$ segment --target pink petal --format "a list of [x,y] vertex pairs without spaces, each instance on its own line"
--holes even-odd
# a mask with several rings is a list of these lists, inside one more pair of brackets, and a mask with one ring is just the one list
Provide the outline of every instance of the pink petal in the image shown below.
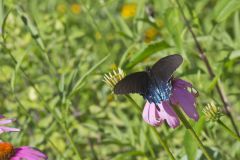
[[176,114],[173,110],[172,108],[167,101],[163,101],[162,103],[158,104],[158,105],[160,109],[160,117],[166,120],[168,124],[171,128],[175,128],[180,125],[180,122]]
[[41,152],[32,148],[27,146],[22,146],[24,147],[20,147],[16,149],[15,150],[15,155],[11,157],[11,159],[9,160],[19,160],[23,159],[32,160],[46,160],[47,158],[47,156]]
[[[16,128],[12,128],[3,126],[0,126],[0,134],[6,132],[15,132],[20,131],[20,130]],[[15,120],[13,119],[0,119],[0,125],[4,125],[10,123],[11,123]]]
[[142,116],[144,120],[144,121],[153,126],[158,126],[162,124],[163,120],[163,119],[160,118],[158,109],[157,108],[154,103],[151,103],[151,104],[147,101],[144,108],[142,115]]
[[172,82],[174,87],[184,88],[191,87],[192,87],[192,84],[188,82],[181,79],[175,78],[177,79],[172,80],[174,81]]
[[5,124],[11,123],[15,120],[11,119],[2,119],[4,120],[0,120],[0,125]]
[[171,102],[176,105],[180,105],[183,110],[188,116],[196,121],[199,119],[199,116],[196,109],[195,104],[196,99],[195,98],[194,94],[189,92],[187,89],[188,87],[192,87],[193,86],[189,83],[180,79],[175,79],[173,85],[173,93],[171,97],[170,98]]
[[3,126],[0,126],[0,134],[6,132],[19,132],[20,130],[21,129],[7,127]]

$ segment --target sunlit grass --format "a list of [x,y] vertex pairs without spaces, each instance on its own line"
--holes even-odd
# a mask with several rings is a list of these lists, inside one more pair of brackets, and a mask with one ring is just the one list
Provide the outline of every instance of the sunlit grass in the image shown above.
[[[197,108],[201,119],[197,122],[188,119],[202,142],[214,157],[214,159],[240,159],[239,142],[231,122],[227,115],[221,117],[222,124],[207,121],[202,112],[203,107],[213,101],[224,115],[224,106],[216,88],[218,83],[224,90],[224,97],[229,101],[227,105],[238,128],[240,111],[239,106],[239,79],[240,69],[239,65],[240,49],[240,18],[239,1],[203,1],[180,1],[187,19],[213,70],[215,75],[211,80],[205,64],[198,55],[198,51],[192,36],[187,28],[176,1],[167,1],[163,0],[155,1],[92,1],[88,0],[74,1],[60,1],[54,0],[46,1],[23,0],[19,1],[0,1],[0,19],[1,23],[0,42],[0,104],[0,115],[17,119],[13,126],[22,129],[19,133],[5,133],[0,135],[0,140],[11,143],[15,146],[21,146],[25,145],[37,148],[48,155],[49,159],[63,160],[78,159],[155,159],[169,160],[171,152],[176,159],[185,159],[194,160],[204,156],[192,137],[183,126],[171,130],[166,124],[155,129],[143,122],[141,115],[144,105],[143,97],[137,95],[123,96],[115,96],[112,91],[103,81],[104,74],[120,67],[124,70],[125,75],[135,72],[144,70],[147,66],[152,66],[157,60],[168,55],[177,53],[182,55],[184,60],[183,64],[173,76],[190,81],[198,92]],[[153,10],[154,15],[147,11],[147,7]],[[225,131],[227,126],[230,131]]]

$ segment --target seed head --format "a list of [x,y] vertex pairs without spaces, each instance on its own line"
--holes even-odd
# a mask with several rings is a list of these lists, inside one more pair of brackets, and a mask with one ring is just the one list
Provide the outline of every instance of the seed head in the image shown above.
[[121,68],[116,69],[118,70],[113,70],[113,71],[108,73],[104,75],[104,78],[103,80],[112,90],[116,84],[121,80],[124,78],[125,74]]
[[204,110],[202,110],[205,115],[207,120],[211,121],[215,121],[219,120],[221,116],[223,116],[222,112],[221,112],[220,108],[215,105],[214,102],[210,102],[210,103],[206,105],[203,109]]

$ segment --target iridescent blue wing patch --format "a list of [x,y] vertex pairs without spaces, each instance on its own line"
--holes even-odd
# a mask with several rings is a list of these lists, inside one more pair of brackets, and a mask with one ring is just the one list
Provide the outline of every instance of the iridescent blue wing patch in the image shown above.
[[171,81],[166,82],[164,81],[158,81],[158,83],[150,83],[148,87],[148,91],[145,95],[144,98],[146,98],[150,103],[154,102],[153,103],[157,104],[161,102],[169,99],[171,95],[172,85],[171,86]]
[[172,91],[172,85],[170,79],[171,78],[173,73],[181,64],[183,60],[181,56],[182,55],[174,54],[176,55],[171,55],[163,58],[154,64],[152,68],[147,71],[143,72],[139,72],[133,73],[127,76],[116,84],[114,88],[114,93],[117,94],[123,94],[136,93],[140,94],[150,102],[154,102],[156,104],[169,99],[171,95]]

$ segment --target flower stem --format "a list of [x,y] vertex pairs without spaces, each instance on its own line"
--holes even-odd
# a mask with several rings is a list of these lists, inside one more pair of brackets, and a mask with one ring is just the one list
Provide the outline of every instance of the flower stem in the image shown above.
[[230,129],[220,120],[217,120],[218,124],[220,124],[231,136],[239,141],[240,141],[240,137],[237,135]]
[[131,96],[127,95],[124,96],[137,108],[137,109],[140,114],[141,112],[141,107],[133,100]]
[[205,156],[208,160],[212,160],[214,159],[210,156],[205,147],[202,143],[198,136],[194,130],[191,125],[186,118],[179,108],[179,107],[175,105],[171,105],[174,107],[172,107],[185,127],[186,127],[186,129],[190,131],[191,135],[194,137],[202,151]]
[[[163,147],[165,151],[166,151],[171,160],[175,160],[175,159],[169,148],[167,144],[162,138],[158,132],[155,127],[152,127],[152,129],[157,136],[159,142]],[[140,109],[142,108],[130,97],[132,96],[126,95],[125,96],[137,109],[140,115],[141,111]]]
[[75,153],[76,153],[79,160],[82,160],[82,158],[79,152],[75,143],[74,142],[73,138],[70,134],[66,126],[64,125],[66,124],[62,124],[62,127],[64,130],[68,139],[70,142]]
[[175,159],[169,148],[167,144],[162,138],[155,127],[152,127],[152,129],[157,136],[159,142],[163,147],[167,153],[168,155],[171,159],[171,160],[175,160]]
[[[198,53],[200,57],[204,63],[206,67],[211,79],[213,79],[215,78],[215,74],[204,51],[191,27],[191,26],[187,18],[184,13],[183,8],[180,3],[179,0],[175,0],[177,4],[184,21],[187,27],[187,28],[191,34],[195,43],[196,47],[198,51]],[[238,136],[240,135],[238,131],[238,128],[236,124],[230,111],[229,112],[230,104],[226,95],[224,91],[222,86],[221,85],[219,80],[216,85],[217,92],[219,95],[224,107],[226,114],[230,120],[233,127],[235,131]]]

